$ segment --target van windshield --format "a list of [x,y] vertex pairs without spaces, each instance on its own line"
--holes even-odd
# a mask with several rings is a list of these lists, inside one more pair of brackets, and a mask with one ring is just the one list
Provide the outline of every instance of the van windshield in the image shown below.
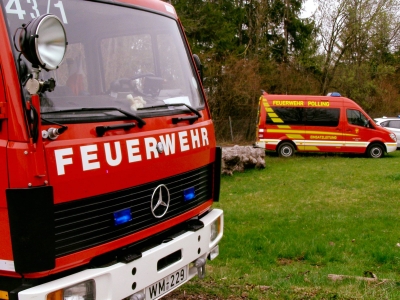
[[[67,34],[68,46],[65,60],[57,70],[48,72],[42,70],[39,77],[44,80],[55,78],[56,86],[54,91],[41,93],[41,111],[44,118],[62,122],[80,122],[85,118],[93,121],[118,118],[122,115],[116,110],[87,110],[87,108],[108,108],[113,107],[145,117],[173,114],[180,110],[188,111],[187,105],[197,110],[204,106],[204,100],[200,91],[195,69],[190,61],[190,53],[183,41],[183,37],[176,20],[168,16],[167,5],[165,15],[141,9],[101,2],[70,0],[55,1],[47,0],[25,1],[8,0],[3,2],[11,38],[17,29],[34,17],[47,13],[55,14],[63,21]],[[22,83],[30,72],[31,64],[23,60],[29,71],[20,75]],[[164,105],[181,103],[187,106],[168,106]],[[15,51],[16,58],[19,53]]]

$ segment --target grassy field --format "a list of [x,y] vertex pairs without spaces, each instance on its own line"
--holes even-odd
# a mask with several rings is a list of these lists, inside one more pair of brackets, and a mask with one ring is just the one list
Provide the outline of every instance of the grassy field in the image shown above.
[[[223,176],[220,203],[214,205],[223,209],[225,216],[225,234],[220,245],[220,256],[207,265],[207,277],[203,280],[196,279],[188,283],[167,298],[172,299],[381,299],[400,299],[400,249],[397,245],[400,241],[400,150],[378,159],[341,155],[298,155],[287,160],[267,153],[265,170],[252,169],[232,176]],[[378,278],[377,283],[358,280],[356,276],[370,276],[373,272]],[[339,281],[328,279],[329,274],[347,275],[352,277]]]

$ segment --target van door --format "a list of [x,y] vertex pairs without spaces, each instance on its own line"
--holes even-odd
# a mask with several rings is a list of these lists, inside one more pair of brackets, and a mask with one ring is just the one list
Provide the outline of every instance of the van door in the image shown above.
[[360,153],[364,153],[368,146],[370,138],[377,134],[374,128],[370,123],[369,119],[364,113],[357,109],[350,108],[346,108],[346,113],[347,121],[344,127],[344,137],[345,143],[343,149],[344,152]]
[[324,107],[308,107],[304,109],[305,111],[306,137],[307,143],[304,150],[309,151],[334,152],[342,152],[342,143],[343,139],[342,128],[340,125],[340,108]]

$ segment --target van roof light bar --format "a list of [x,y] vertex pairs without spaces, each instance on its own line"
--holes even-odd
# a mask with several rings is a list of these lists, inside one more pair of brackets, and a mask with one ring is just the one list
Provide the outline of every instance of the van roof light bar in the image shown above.
[[341,97],[341,94],[337,92],[330,92],[332,93],[328,93],[327,96],[336,97]]

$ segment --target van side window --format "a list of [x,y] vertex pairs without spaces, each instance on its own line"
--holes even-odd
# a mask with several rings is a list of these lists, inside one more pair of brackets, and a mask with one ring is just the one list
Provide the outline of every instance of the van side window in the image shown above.
[[271,115],[276,117],[277,116],[282,120],[284,124],[291,125],[302,125],[304,124],[303,115],[303,110],[302,108],[294,107],[272,107],[274,114],[268,113],[266,123],[269,124],[275,124],[274,119]]
[[330,126],[334,127],[338,126],[339,122],[340,112],[340,108],[312,108],[290,107],[286,108],[282,107],[273,107],[273,113],[268,113],[266,124],[275,124],[274,119],[276,119],[276,115],[284,124],[291,125],[296,125],[319,126]]
[[369,123],[368,120],[360,111],[351,109],[347,109],[347,119],[349,124],[366,127],[368,124]]
[[339,123],[340,112],[340,108],[305,108],[306,116],[306,125],[309,126],[324,126],[337,127]]

